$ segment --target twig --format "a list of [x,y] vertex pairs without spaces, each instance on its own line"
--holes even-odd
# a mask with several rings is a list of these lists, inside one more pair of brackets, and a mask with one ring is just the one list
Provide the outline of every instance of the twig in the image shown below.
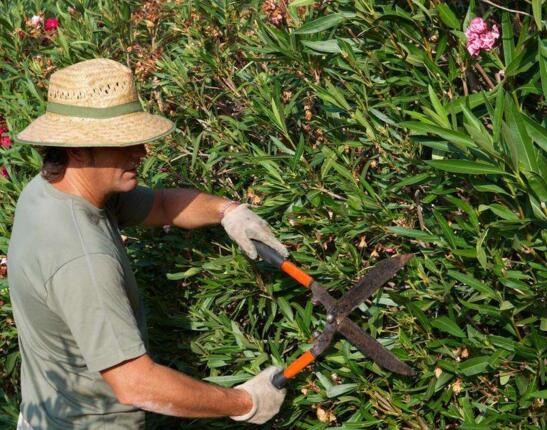
[[475,62],[474,66],[479,72],[485,80],[488,85],[491,88],[489,89],[494,89],[495,87],[491,80],[486,73],[480,64],[476,63]]
[[318,187],[310,187],[311,189],[323,192],[328,195],[338,200],[344,201],[348,200],[347,199],[343,197],[328,190],[321,186],[316,186]]
[[420,228],[423,232],[425,230],[429,232],[429,231],[425,225],[423,217],[423,214],[420,199],[420,191],[421,190],[417,189],[414,196],[416,205],[417,212]]
[[529,14],[525,12],[511,9],[499,5],[489,0],[480,0],[483,2],[495,7],[506,11],[524,15],[531,17],[532,15]]

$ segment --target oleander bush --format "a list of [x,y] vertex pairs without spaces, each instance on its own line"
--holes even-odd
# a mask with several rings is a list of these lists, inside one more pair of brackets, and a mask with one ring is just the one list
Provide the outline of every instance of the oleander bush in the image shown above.
[[[151,148],[140,172],[143,184],[153,187],[192,187],[252,204],[290,250],[292,260],[339,297],[376,262],[393,254],[414,252],[415,257],[396,279],[355,311],[352,319],[418,372],[417,378],[401,377],[380,368],[339,337],[326,354],[292,382],[282,412],[264,428],[342,429],[533,429],[545,427],[547,319],[546,307],[547,143],[546,119],[547,59],[544,1],[338,0],[161,1],[15,0],[0,3],[0,125],[7,134],[1,141],[0,253],[6,254],[16,201],[24,185],[39,171],[40,159],[34,148],[11,143],[12,136],[45,110],[48,77],[56,70],[85,59],[107,56],[133,68],[144,108],[176,121],[178,131]],[[249,261],[219,227],[189,231],[174,228],[134,229],[123,232],[148,311],[153,357],[160,362],[202,379],[227,386],[238,384],[271,363],[283,366],[307,349],[324,323],[324,310],[311,304],[309,292],[263,262]],[[18,350],[3,259],[0,283],[0,423],[13,429],[20,399]],[[228,419],[184,420],[149,414],[147,428],[247,428]],[[465,33],[474,17],[482,17],[494,35],[484,47],[470,47],[472,36]]]

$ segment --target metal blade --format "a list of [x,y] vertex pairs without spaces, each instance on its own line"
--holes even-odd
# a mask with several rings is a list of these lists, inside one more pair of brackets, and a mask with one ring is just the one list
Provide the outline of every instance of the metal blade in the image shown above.
[[412,254],[403,254],[405,255],[395,256],[381,261],[349,290],[338,302],[336,306],[336,315],[338,319],[342,319],[358,306],[375,291],[396,274],[413,256]]
[[411,368],[396,357],[373,338],[368,335],[348,318],[345,318],[338,323],[338,330],[344,337],[364,354],[381,366],[393,372],[407,376],[413,376],[417,373]]

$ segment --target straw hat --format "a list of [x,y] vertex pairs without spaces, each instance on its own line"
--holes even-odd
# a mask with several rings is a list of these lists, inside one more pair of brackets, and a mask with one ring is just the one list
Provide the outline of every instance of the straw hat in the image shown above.
[[15,141],[20,143],[47,146],[82,147],[118,147],[134,145],[151,141],[162,137],[173,131],[175,126],[171,121],[163,117],[144,112],[138,99],[131,70],[118,62],[108,59],[93,59],[74,64],[53,73],[50,78],[46,113],[35,120],[16,136]]

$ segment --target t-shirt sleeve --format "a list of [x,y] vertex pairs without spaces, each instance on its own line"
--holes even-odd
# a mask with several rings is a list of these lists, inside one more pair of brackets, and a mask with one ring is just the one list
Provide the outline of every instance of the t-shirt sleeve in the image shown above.
[[118,222],[119,228],[122,228],[137,225],[143,222],[151,211],[154,200],[154,193],[153,189],[141,186],[137,186],[134,190],[122,193],[117,193],[108,199],[107,205],[112,211]]
[[99,371],[146,353],[146,348],[140,332],[124,286],[124,274],[122,266],[111,256],[104,254],[92,254],[77,258],[61,267],[50,280],[47,295],[48,305],[63,319],[68,326],[90,371]]

